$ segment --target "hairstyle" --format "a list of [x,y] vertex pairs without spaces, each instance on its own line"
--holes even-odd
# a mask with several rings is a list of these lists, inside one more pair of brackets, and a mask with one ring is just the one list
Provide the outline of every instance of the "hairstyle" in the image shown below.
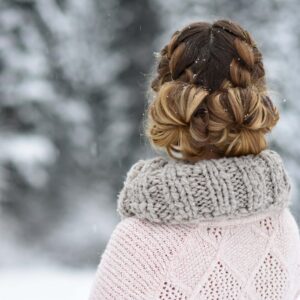
[[164,148],[171,157],[189,161],[195,161],[209,157],[212,151],[216,157],[257,154],[267,147],[265,136],[275,125],[280,117],[277,108],[273,105],[267,92],[262,55],[250,34],[235,22],[224,20],[218,20],[212,24],[205,22],[194,22],[173,34],[168,44],[162,48],[158,55],[154,78],[151,79],[151,90],[153,97],[150,101],[147,109],[146,134],[154,148]]

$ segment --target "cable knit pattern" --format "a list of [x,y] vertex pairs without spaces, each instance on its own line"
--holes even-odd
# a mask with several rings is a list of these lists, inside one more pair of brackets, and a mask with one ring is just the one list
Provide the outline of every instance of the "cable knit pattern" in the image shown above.
[[195,164],[168,161],[162,158],[140,161],[132,167],[128,174],[118,200],[118,210],[122,219],[114,230],[101,259],[91,291],[89,300],[199,300],[300,300],[300,246],[299,229],[288,207],[291,185],[280,157],[276,152],[267,149],[257,156],[248,156],[236,158],[223,158],[218,160],[202,161]]
[[119,195],[117,210],[122,217],[134,216],[147,219],[153,222],[176,223],[215,219],[228,219],[252,215],[257,212],[262,212],[268,209],[281,209],[289,204],[290,181],[285,171],[281,157],[274,150],[266,149],[256,156],[252,155],[207,160],[203,160],[193,164],[173,160],[169,160],[159,157],[147,160],[140,160],[129,170],[124,186]]

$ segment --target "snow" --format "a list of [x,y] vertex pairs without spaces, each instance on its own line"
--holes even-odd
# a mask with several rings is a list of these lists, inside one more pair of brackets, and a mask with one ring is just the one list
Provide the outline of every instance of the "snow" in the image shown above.
[[50,140],[44,136],[34,135],[35,134],[21,135],[2,134],[0,137],[0,162],[9,161],[15,165],[18,170],[31,185],[37,187],[42,187],[47,181],[48,175],[43,166],[51,165],[55,161],[57,154],[56,150]]
[[91,270],[87,270],[81,271],[68,269],[56,268],[47,266],[43,267],[30,269],[16,269],[0,270],[0,300],[18,300],[22,299],[27,300],[81,300],[88,299],[89,291],[93,282],[95,271]]
[[1,149],[0,158],[1,160],[5,159],[19,163],[32,165],[30,164],[40,163],[47,164],[55,162],[56,153],[54,148],[52,144],[48,139],[43,136],[33,135],[18,135],[20,136],[15,135],[13,136],[8,134],[0,138],[0,145]]

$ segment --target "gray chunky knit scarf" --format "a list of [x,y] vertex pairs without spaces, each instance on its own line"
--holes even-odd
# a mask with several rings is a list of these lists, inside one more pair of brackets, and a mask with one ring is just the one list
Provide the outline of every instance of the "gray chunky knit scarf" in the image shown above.
[[128,172],[124,185],[119,194],[117,211],[122,218],[133,216],[159,223],[179,223],[217,219],[230,219],[248,216],[272,210],[278,210],[290,205],[289,194],[291,187],[290,180],[285,170],[282,159],[278,153],[267,148],[257,155],[246,155],[238,157],[226,157],[199,161],[195,164],[158,157],[146,160],[140,160],[134,164]]

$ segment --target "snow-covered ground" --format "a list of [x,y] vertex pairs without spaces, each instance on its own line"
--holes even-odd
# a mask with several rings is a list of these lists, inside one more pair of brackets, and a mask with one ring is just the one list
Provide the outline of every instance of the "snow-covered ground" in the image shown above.
[[95,272],[94,270],[75,271],[70,269],[64,269],[45,267],[46,268],[22,269],[10,269],[6,270],[4,269],[0,270],[0,299],[3,300],[80,300],[87,300]]

